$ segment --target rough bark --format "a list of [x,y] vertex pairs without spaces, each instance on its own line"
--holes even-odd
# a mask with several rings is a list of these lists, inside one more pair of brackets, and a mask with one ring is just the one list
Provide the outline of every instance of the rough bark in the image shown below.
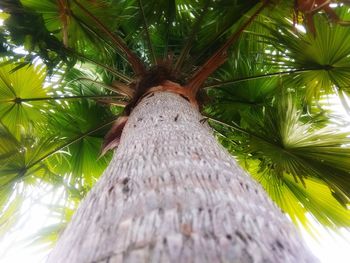
[[201,122],[202,116],[187,101],[178,95],[166,92],[159,92],[144,98],[133,111],[124,129],[120,144],[109,166],[100,180],[81,205],[50,255],[48,262],[99,262],[177,262],[240,262],[244,263],[255,262],[292,262],[299,263],[316,261],[306,247],[292,224],[267,196],[261,186],[248,175],[215,139],[209,127]]

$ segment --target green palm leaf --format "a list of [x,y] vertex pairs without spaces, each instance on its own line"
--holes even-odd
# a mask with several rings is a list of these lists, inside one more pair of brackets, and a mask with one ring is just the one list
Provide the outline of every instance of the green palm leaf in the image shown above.
[[32,122],[41,120],[45,118],[40,110],[44,110],[43,105],[39,106],[36,102],[30,103],[22,102],[22,99],[31,98],[45,97],[48,90],[43,88],[44,81],[46,76],[45,67],[36,66],[31,66],[23,67],[13,72],[15,65],[8,64],[1,67],[0,70],[0,121],[17,137],[21,126],[25,127]]
[[[61,1],[43,1],[39,2],[34,0],[21,0],[22,5],[33,10],[42,15],[45,25],[48,31],[54,33],[56,37],[62,41],[67,46],[76,49],[80,52],[82,52],[86,46],[93,46],[101,51],[106,51],[101,44],[96,28],[89,28],[89,25],[93,24],[91,20],[87,17],[73,1],[59,0]],[[115,25],[116,17],[119,11],[111,7],[107,1],[83,1],[82,4],[102,20],[105,25]]]
[[[105,107],[96,105],[95,103],[86,101],[81,101],[66,105],[62,104],[56,111],[65,113],[64,115],[54,113],[50,115],[47,128],[52,135],[62,138],[61,144],[69,143],[73,140],[75,142],[62,149],[67,154],[56,154],[51,157],[47,161],[52,170],[59,174],[72,174],[75,179],[79,181],[84,179],[86,186],[92,187],[96,180],[106,167],[110,159],[111,155],[99,158],[103,138],[108,129],[115,118],[109,109]],[[102,128],[92,133],[89,133],[97,127]],[[81,138],[78,140],[75,138]]]
[[[303,119],[301,111],[297,109],[290,96],[288,98],[280,97],[277,106],[264,106],[262,110],[247,111],[241,112],[241,126],[234,123],[224,123],[216,120],[212,120],[219,133],[223,135],[222,140],[225,146],[240,159],[249,172],[261,182],[276,201],[283,207],[287,207],[288,201],[283,196],[294,195],[293,200],[299,202],[306,210],[296,213],[297,208],[285,208],[291,217],[299,220],[306,225],[310,224],[307,220],[305,211],[310,212],[318,220],[328,226],[334,226],[344,224],[349,221],[341,221],[342,213],[349,213],[343,208],[350,204],[350,190],[349,177],[350,165],[349,161],[350,153],[348,146],[350,142],[350,133],[337,131],[334,127],[325,127],[320,129],[313,126],[311,121]],[[325,205],[332,207],[333,202],[338,202],[337,209],[331,211],[327,208],[319,210],[316,209],[318,202],[316,192],[312,187],[316,189],[323,188],[322,192],[327,192],[327,201]],[[328,211],[331,213],[329,221],[325,221]],[[306,200],[308,195],[313,196],[313,201]],[[272,185],[267,185],[270,179],[273,183]],[[306,182],[313,186],[308,187]]]
[[[350,51],[349,36],[350,28],[338,25],[329,26],[328,20],[324,17],[320,16],[314,16],[317,37],[314,37],[312,33],[306,33],[295,31],[291,23],[286,20],[279,21],[279,25],[274,21],[269,20],[265,25],[271,31],[271,36],[265,37],[266,41],[272,41],[277,44],[271,47],[270,51],[274,51],[276,55],[271,55],[269,59],[271,63],[283,69],[289,68],[300,69],[313,69],[299,74],[290,81],[297,87],[305,92],[304,96],[307,102],[311,102],[313,98],[319,99],[323,94],[334,94],[337,89],[348,92],[349,88],[350,72],[350,61],[348,55]],[[348,20],[350,16],[345,8],[338,11],[340,18]]]
[[296,224],[300,223],[310,231],[314,233],[317,232],[310,221],[309,215],[310,215],[319,222],[328,227],[335,228],[340,226],[347,227],[349,226],[350,214],[349,210],[346,210],[333,196],[330,190],[322,181],[315,179],[304,179],[305,186],[299,183],[296,183],[292,176],[287,174],[283,174],[283,183],[274,175],[267,172],[262,173],[259,166],[259,162],[250,162],[249,171],[262,185],[267,191],[275,202],[280,206],[283,211],[287,213]]

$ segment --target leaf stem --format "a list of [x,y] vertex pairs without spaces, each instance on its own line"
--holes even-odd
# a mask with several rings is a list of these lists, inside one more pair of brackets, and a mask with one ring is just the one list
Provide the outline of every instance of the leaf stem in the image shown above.
[[93,99],[112,98],[124,98],[123,96],[111,95],[80,95],[76,96],[62,96],[48,97],[28,98],[20,98],[18,97],[14,99],[8,100],[1,100],[0,102],[12,102],[17,103],[19,104],[23,102],[40,101],[59,100],[79,99]]
[[51,151],[38,159],[39,160],[34,161],[26,166],[25,169],[27,170],[31,168],[42,161],[47,158],[66,147],[67,147],[81,140],[89,135],[94,133],[99,130],[113,123],[116,119],[114,119],[110,121],[90,130],[67,142]]
[[[289,149],[282,148],[279,144],[275,143],[272,142],[263,137],[239,127],[238,126],[237,124],[231,125],[207,116],[205,116],[207,119],[214,122],[227,127],[231,129],[236,130],[249,136],[255,137],[256,138],[272,146],[277,148],[284,153],[292,158],[293,158],[306,165],[306,164],[310,166],[312,170],[317,172],[317,168],[316,170],[313,165],[309,163],[310,161],[309,159],[305,159],[290,151],[287,150]],[[304,187],[305,187],[302,176],[300,175],[296,175],[301,181]],[[293,177],[295,177],[295,175],[293,172]]]
[[85,60],[91,63],[101,67],[105,69],[119,78],[127,83],[131,83],[132,81],[132,79],[125,75],[108,66],[94,60],[85,56],[84,55],[69,49],[66,49],[69,51],[74,55],[83,60]]
[[151,41],[150,35],[148,27],[148,24],[146,19],[143,5],[142,0],[138,0],[139,5],[142,15],[144,26],[146,32],[146,36],[148,47],[149,48],[151,57],[152,63],[156,65],[157,64],[157,60],[154,51]]
[[108,35],[113,42],[127,57],[128,61],[131,65],[133,69],[136,74],[142,74],[145,70],[144,66],[142,62],[129,48],[121,38],[111,32],[100,20],[81,4],[76,0],[73,0],[76,5],[87,15],[93,20],[102,31]]
[[189,53],[191,48],[193,44],[193,40],[194,38],[196,33],[198,33],[198,28],[199,30],[200,26],[205,14],[207,13],[209,5],[210,0],[206,0],[203,10],[195,23],[187,40],[185,45],[181,51],[181,52],[177,61],[176,60],[175,68],[175,72],[179,71],[181,69],[184,62],[184,61]]
[[189,83],[185,86],[190,89],[193,96],[195,96],[202,85],[208,77],[226,61],[228,56],[227,53],[228,50],[232,45],[239,37],[242,33],[252,22],[264,9],[267,5],[269,1],[267,1],[262,3],[262,4],[250,17],[218,50],[198,69],[193,75],[188,82]]
[[239,78],[232,80],[225,81],[213,83],[203,87],[204,88],[208,89],[209,88],[213,88],[228,85],[246,81],[259,79],[263,78],[272,77],[276,76],[293,74],[298,73],[306,72],[316,70],[320,70],[320,68],[309,68],[307,69],[300,69],[287,71],[271,73],[269,74],[265,74],[253,76],[251,76]]

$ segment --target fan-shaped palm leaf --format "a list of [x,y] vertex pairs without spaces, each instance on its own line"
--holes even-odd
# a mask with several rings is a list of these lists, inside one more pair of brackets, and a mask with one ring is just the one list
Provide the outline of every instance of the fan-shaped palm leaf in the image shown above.
[[[37,107],[35,102],[25,102],[26,99],[31,98],[35,98],[46,97],[47,89],[43,88],[44,81],[46,76],[45,67],[41,66],[33,66],[23,67],[13,72],[15,65],[3,65],[0,70],[0,121],[17,137],[19,133],[19,126],[27,126],[29,123],[42,120],[44,118],[40,110],[40,107]],[[41,110],[44,110],[43,106]]]
[[[267,37],[271,41],[278,44],[272,47],[276,55],[270,55],[270,62],[277,65],[282,69],[312,69],[301,73],[297,76],[293,76],[292,82],[298,89],[305,90],[305,99],[311,103],[312,98],[320,99],[321,95],[326,94],[334,94],[337,89],[348,92],[350,76],[350,61],[348,55],[350,51],[349,38],[350,28],[337,25],[329,25],[326,18],[319,15],[315,17],[315,24],[317,32],[317,37],[313,37],[312,33],[305,33],[294,30],[291,22],[285,21],[276,25],[274,21],[267,22],[266,25],[270,28],[272,36]],[[347,19],[350,17],[344,8],[339,11],[341,18]]]
[[[262,111],[243,111],[240,127],[236,123],[227,124],[213,120],[214,122],[233,129],[229,130],[218,128],[219,133],[224,135],[223,142],[243,163],[252,174],[261,181],[277,202],[286,208],[288,203],[282,196],[291,194],[301,203],[304,208],[308,207],[308,211],[321,222],[329,226],[339,225],[350,221],[342,220],[340,214],[349,213],[341,208],[349,204],[349,193],[350,187],[348,179],[350,168],[349,164],[350,152],[348,146],[350,142],[350,134],[338,131],[334,127],[314,128],[311,122],[304,122],[301,113],[294,104],[289,96],[288,100],[280,96],[277,106],[265,106]],[[316,199],[316,191],[313,187],[327,193],[325,204],[330,207],[336,199],[339,203],[336,209],[331,211],[327,207],[320,212],[316,210],[318,200],[314,202],[309,200],[304,196],[313,195]],[[284,210],[290,213],[291,217],[299,220],[307,225],[307,218],[304,212],[295,213],[297,204],[290,203],[291,207]],[[266,185],[269,180],[276,183],[272,186]],[[307,187],[306,180],[311,186]],[[290,179],[294,177],[294,184]]]

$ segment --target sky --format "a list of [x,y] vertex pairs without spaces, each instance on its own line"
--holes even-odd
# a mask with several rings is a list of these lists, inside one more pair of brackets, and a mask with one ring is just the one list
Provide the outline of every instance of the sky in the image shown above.
[[350,229],[339,229],[339,234],[332,231],[328,231],[324,228],[319,225],[315,222],[316,228],[319,233],[319,238],[314,238],[304,230],[302,231],[303,237],[311,250],[314,254],[316,256],[320,259],[321,263],[349,263],[350,239]]

